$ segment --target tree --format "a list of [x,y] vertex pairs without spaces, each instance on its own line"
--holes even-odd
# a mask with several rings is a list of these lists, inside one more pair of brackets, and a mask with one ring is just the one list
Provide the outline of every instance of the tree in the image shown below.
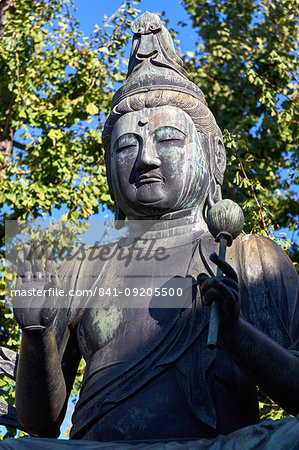
[[[2,156],[0,202],[5,205],[1,219],[16,219],[39,216],[55,207],[68,206],[70,218],[87,217],[98,209],[100,201],[110,202],[107,192],[104,166],[102,162],[101,133],[102,121],[109,108],[114,88],[114,83],[122,80],[125,74],[120,69],[122,49],[129,39],[130,20],[137,14],[126,0],[120,9],[101,28],[97,27],[93,35],[85,38],[79,30],[79,25],[71,15],[71,3],[67,0],[25,2],[21,0],[9,1],[2,0],[1,5],[10,4],[10,8],[2,7],[2,21],[0,65],[2,75],[0,85],[1,105],[0,136]],[[87,123],[98,117],[92,127]]]
[[[126,0],[111,17],[106,19],[101,27],[96,26],[93,34],[85,37],[79,28],[79,24],[74,18],[72,0],[0,0],[0,200],[0,218],[1,262],[4,267],[4,220],[17,220],[34,219],[65,205],[68,211],[65,217],[70,219],[87,218],[101,207],[101,203],[112,204],[107,188],[101,141],[102,122],[109,109],[116,83],[124,80],[126,62],[123,58],[123,50],[130,37],[130,24],[137,14],[130,0]],[[1,295],[3,308],[0,320],[0,343],[16,350],[19,344],[19,332],[10,310],[4,307],[5,283],[2,266]],[[1,397],[13,402],[11,383],[4,377],[0,381]]]
[[[293,189],[295,184],[299,185],[298,170],[299,156],[297,152],[298,140],[298,101],[296,75],[298,53],[296,17],[298,13],[298,0],[253,0],[249,1],[235,0],[184,0],[183,4],[199,37],[194,50],[185,59],[185,65],[194,82],[201,87],[224,135],[228,159],[228,167],[224,189],[225,195],[242,204],[246,215],[246,231],[270,235],[281,227],[287,227],[291,230],[298,229],[298,197]],[[279,243],[287,247],[281,239]],[[295,256],[296,249],[294,244],[293,252]]]

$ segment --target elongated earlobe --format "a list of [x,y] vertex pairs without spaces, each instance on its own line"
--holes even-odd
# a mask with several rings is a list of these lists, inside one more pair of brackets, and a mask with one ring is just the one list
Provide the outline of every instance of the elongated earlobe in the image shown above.
[[222,199],[221,186],[216,182],[214,178],[213,178],[210,183],[210,184],[207,197],[203,208],[203,215],[205,222],[206,220],[208,211],[219,201]]
[[225,148],[222,141],[217,137],[216,136],[215,143],[215,169],[214,174],[217,184],[218,185],[222,185],[223,183],[224,174],[226,166],[226,155]]

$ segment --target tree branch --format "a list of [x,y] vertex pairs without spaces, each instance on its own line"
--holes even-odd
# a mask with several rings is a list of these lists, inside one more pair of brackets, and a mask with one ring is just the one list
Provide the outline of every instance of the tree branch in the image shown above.
[[27,145],[18,142],[14,140],[13,141],[13,146],[22,150],[25,150],[26,146]]

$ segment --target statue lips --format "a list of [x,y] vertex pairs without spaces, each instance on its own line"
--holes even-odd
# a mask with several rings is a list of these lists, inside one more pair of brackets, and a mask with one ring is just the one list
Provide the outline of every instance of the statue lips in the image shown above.
[[[135,184],[136,191],[135,192],[135,201],[137,205],[142,205],[147,208],[150,206],[155,206],[161,202],[165,196],[164,191],[165,183],[165,179],[159,172],[150,171],[137,174]],[[157,215],[152,213],[154,212],[151,209],[151,215]]]
[[164,176],[163,178],[160,174],[153,172],[148,172],[150,173],[145,173],[141,175],[137,178],[137,182],[136,183],[138,188],[138,185],[142,185],[151,183],[164,182]]

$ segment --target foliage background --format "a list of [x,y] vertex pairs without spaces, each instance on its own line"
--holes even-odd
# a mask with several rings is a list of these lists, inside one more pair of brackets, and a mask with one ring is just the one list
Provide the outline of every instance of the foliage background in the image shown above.
[[[101,141],[102,125],[117,84],[124,80],[126,64],[125,46],[130,38],[130,22],[138,15],[131,0],[124,1],[113,16],[109,17],[88,36],[84,36],[76,19],[71,0],[40,1],[12,0],[0,0],[0,207],[1,271],[4,275],[4,222],[8,219],[35,219],[62,207],[66,212],[61,219],[87,218],[101,210],[103,203],[113,208],[107,189]],[[224,194],[242,204],[246,218],[246,231],[263,234],[276,239],[289,253],[295,264],[298,257],[297,243],[276,234],[282,226],[294,231],[298,228],[298,199],[295,188],[298,183],[298,86],[296,77],[298,0],[232,0],[183,0],[183,5],[189,17],[188,21],[175,26],[179,30],[188,25],[193,27],[196,38],[192,49],[182,56],[190,76],[202,89],[224,135],[227,150],[228,164]],[[3,309],[0,319],[0,343],[16,350],[19,345],[19,332],[10,310],[4,307],[5,282],[3,274],[1,280]],[[278,417],[285,414],[261,394],[261,418]],[[1,396],[13,404],[13,384],[5,377],[0,380]],[[171,30],[176,39],[181,35]],[[80,386],[79,378],[75,390]],[[7,433],[14,435],[14,429]]]
[[[299,184],[298,171],[299,154],[298,149],[298,41],[298,0],[267,1],[185,0],[184,4],[198,36],[194,51],[185,57],[186,67],[194,82],[198,83],[205,93],[208,103],[224,133],[228,159],[228,170],[226,176],[225,194],[242,205],[246,215],[246,231],[272,236],[274,231],[286,226],[291,230],[298,229],[298,198],[294,186]],[[286,245],[280,239],[280,244],[286,248],[290,242]],[[297,250],[294,246],[292,250],[294,256]]]

